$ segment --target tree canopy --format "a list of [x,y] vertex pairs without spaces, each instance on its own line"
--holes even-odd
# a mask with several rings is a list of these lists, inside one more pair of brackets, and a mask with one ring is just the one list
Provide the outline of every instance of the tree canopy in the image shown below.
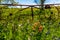
[[16,3],[15,0],[0,0],[0,4],[2,4],[4,1],[4,4],[6,4],[10,2],[11,4]]

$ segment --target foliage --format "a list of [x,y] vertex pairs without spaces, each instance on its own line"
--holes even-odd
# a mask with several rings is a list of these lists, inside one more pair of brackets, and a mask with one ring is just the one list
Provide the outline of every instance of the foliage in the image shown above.
[[44,2],[47,0],[40,0],[41,2],[41,6],[42,4],[41,8],[43,11],[44,6]]
[[[0,7],[0,40],[58,40],[59,39],[60,40],[60,16],[59,18],[58,13],[55,7],[53,7],[50,9],[44,9],[42,12],[40,9],[41,13],[40,14],[39,9],[35,9],[34,7],[34,18],[32,21],[31,12],[30,8],[27,9],[23,11],[19,11],[22,9],[16,8],[10,8],[6,7],[8,8],[2,7]],[[25,15],[26,13],[26,17]],[[28,15],[29,13],[29,17]]]
[[0,4],[2,4],[4,1],[4,4],[8,4],[9,2],[10,1],[11,5],[12,4],[16,3],[14,4],[18,3],[14,1],[16,0],[4,0],[0,0]]

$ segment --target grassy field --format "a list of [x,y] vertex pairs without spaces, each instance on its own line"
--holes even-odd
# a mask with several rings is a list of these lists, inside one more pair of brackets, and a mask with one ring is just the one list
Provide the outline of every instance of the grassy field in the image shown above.
[[[33,13],[34,15],[32,19],[31,13],[31,9],[29,8],[25,10],[21,11],[20,10],[22,9],[16,8],[10,8],[4,7],[0,7],[0,40],[60,40],[60,12],[59,14],[60,11],[55,8],[55,7],[51,7],[51,9],[46,9],[42,10],[34,8],[34,11]],[[60,7],[56,7],[58,8],[60,8]]]

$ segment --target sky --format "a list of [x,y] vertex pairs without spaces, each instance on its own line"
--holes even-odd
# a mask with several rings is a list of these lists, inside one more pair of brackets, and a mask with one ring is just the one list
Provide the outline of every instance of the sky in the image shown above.
[[[31,5],[35,5],[37,4],[33,1],[35,0],[16,0],[16,2],[18,2],[20,4],[26,4]],[[60,0],[46,0],[45,3],[46,4],[51,4],[56,3],[60,3]]]
[[34,4],[32,5],[37,4],[33,1],[35,0],[16,0],[16,2],[18,2],[20,4],[30,4],[28,5]]
[[[38,5],[33,1],[35,0],[15,0],[18,4],[29,5]],[[46,0],[45,3],[46,4],[53,4],[60,3],[60,0]],[[22,6],[22,8],[26,8],[26,6]],[[17,6],[17,8],[20,8],[20,6]],[[39,1],[38,0],[38,2],[39,2]]]

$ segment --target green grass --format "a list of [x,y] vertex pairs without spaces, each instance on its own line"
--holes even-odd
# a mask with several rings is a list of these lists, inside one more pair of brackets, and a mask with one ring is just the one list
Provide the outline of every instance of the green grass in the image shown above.
[[[42,10],[42,11],[40,10],[41,12],[39,13],[39,9],[36,9],[34,8],[34,16],[32,21],[32,16],[20,16],[24,14],[28,15],[29,14],[31,15],[31,11],[30,8],[27,9],[22,11],[18,11],[22,9],[18,9],[18,8],[7,8],[6,10],[5,8],[2,7],[2,9],[0,9],[0,40],[57,40],[60,39],[60,17],[59,16],[60,16],[60,13],[58,17],[58,12],[55,7],[52,7],[51,9],[44,9],[44,10]],[[38,27],[40,26],[39,24],[36,28],[35,30],[32,29],[33,25],[34,25],[34,23],[36,23],[36,22],[40,21],[40,24],[43,26],[43,31],[42,32],[39,32]],[[39,15],[36,14],[39,14]],[[40,15],[40,16],[39,15]]]

